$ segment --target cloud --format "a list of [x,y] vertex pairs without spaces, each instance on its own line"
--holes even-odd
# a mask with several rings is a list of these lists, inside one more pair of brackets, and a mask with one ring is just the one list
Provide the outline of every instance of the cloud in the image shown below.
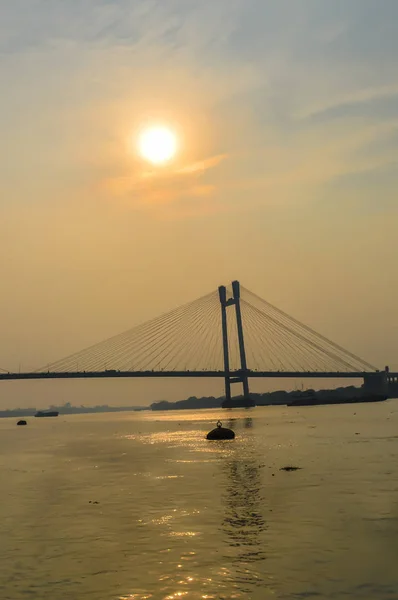
[[343,91],[334,97],[327,99],[320,105],[307,106],[301,113],[299,117],[303,119],[307,119],[331,115],[339,109],[340,111],[345,109],[387,98],[393,98],[398,96],[398,85],[389,83],[375,87],[368,87],[355,89],[348,93]]
[[[15,0],[0,7],[0,26],[6,33],[3,51],[9,52],[2,64],[4,94],[0,100],[0,117],[7,156],[5,161],[34,166],[33,173],[18,180],[46,179],[49,170],[73,190],[80,182],[113,200],[143,210],[152,206],[191,205],[205,201],[234,210],[224,195],[246,191],[244,206],[256,206],[282,197],[291,202],[305,202],[312,192],[349,173],[365,172],[391,163],[392,148],[382,147],[389,134],[383,128],[383,119],[392,129],[394,120],[386,118],[378,102],[395,96],[398,90],[383,59],[396,37],[388,34],[388,27],[394,28],[393,20],[378,14],[386,38],[379,39],[381,51],[371,59],[362,60],[359,50],[365,43],[359,34],[361,29],[375,41],[375,35],[366,23],[369,7],[362,10],[360,1],[333,10],[327,2],[302,1],[299,6],[286,0],[276,3],[266,0],[173,0],[167,3],[162,0],[125,0],[55,1],[34,0],[35,11],[22,11],[26,0]],[[174,169],[147,170],[127,156],[122,137],[152,115],[166,117],[182,125],[190,159]],[[359,106],[372,104],[371,119],[358,118]],[[379,142],[378,150],[366,155],[367,146]],[[21,160],[21,149],[29,154],[29,161]],[[4,116],[13,113],[12,123]]]
[[[150,211],[156,208],[173,205],[178,205],[178,214],[193,215],[197,209],[202,212],[205,205],[207,213],[210,207],[209,200],[215,196],[217,189],[216,185],[203,179],[210,170],[214,169],[226,159],[226,155],[216,155],[183,166],[154,168],[150,171],[144,170],[132,176],[110,177],[100,182],[100,191],[111,199],[118,198],[126,205],[136,209]],[[195,208],[191,206],[195,202],[201,206]],[[182,208],[183,204],[189,205],[189,207]]]
[[32,0],[27,11],[25,0],[13,0],[13,2],[1,2],[0,9],[2,34],[0,49],[8,53],[30,51],[34,48],[45,46],[54,42],[63,43],[75,42],[81,45],[96,45],[131,48],[162,46],[172,48],[174,52],[180,49],[196,49],[204,52],[223,44],[236,29],[240,12],[244,9],[245,0],[218,0],[217,4],[209,0],[175,0],[167,3],[162,0],[116,0],[110,2],[106,0],[70,0],[66,2],[62,0]]
[[278,136],[278,130],[271,133],[264,147],[255,147],[255,153],[241,154],[238,158],[234,157],[229,169],[229,175],[220,188],[225,205],[230,213],[237,210],[256,213],[259,208],[276,207],[282,209],[306,208],[323,197],[331,201],[332,194],[327,192],[333,188],[340,196],[345,188],[350,190],[351,200],[356,202],[355,190],[361,190],[362,197],[368,193],[360,184],[360,180],[371,177],[383,181],[386,171],[391,171],[397,163],[396,145],[398,137],[398,120],[383,123],[374,122],[348,122],[344,120],[340,123],[318,122],[306,127],[294,130],[290,136]]
[[210,157],[204,160],[195,162],[191,164],[181,168],[176,171],[176,174],[187,175],[197,173],[204,172],[219,165],[223,161],[227,158],[227,154],[221,154],[216,156]]

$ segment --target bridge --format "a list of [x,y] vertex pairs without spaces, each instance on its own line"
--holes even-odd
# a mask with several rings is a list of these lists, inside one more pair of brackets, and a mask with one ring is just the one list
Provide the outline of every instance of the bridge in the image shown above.
[[398,374],[389,372],[387,367],[381,371],[363,359],[348,351],[240,285],[236,280],[228,287],[222,286],[216,291],[111,338],[31,372],[16,373],[0,369],[0,380],[76,379],[89,378],[203,378],[224,378],[226,405],[232,401],[231,388],[233,384],[241,383],[243,399],[250,399],[249,380],[255,378],[320,378],[363,379],[366,390],[381,392],[390,382],[398,383]]

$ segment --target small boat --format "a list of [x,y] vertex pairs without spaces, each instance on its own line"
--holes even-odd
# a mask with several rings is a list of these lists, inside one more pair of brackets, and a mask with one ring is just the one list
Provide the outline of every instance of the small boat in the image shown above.
[[58,417],[59,413],[58,411],[38,411],[35,415],[35,417]]

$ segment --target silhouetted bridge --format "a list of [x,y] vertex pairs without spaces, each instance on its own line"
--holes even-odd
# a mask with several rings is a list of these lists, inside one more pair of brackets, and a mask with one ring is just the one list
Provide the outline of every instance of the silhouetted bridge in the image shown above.
[[[4,372],[0,373],[0,380],[32,380],[55,379],[80,379],[87,378],[91,379],[102,378],[220,378],[233,377],[240,378],[244,375],[242,371],[229,371],[228,373],[224,371],[120,371],[107,370],[103,371],[50,372],[32,372],[20,373]],[[362,379],[373,373],[356,371],[352,372],[334,372],[268,371],[264,372],[247,370],[245,373],[248,378],[298,378],[302,379],[309,378],[334,378],[353,379],[357,378]]]
[[[368,391],[380,391],[391,381],[398,382],[398,374],[388,372],[388,368],[382,371],[296,320],[235,282],[228,288],[221,286],[219,290],[109,339],[32,372],[11,372],[0,370],[0,380],[90,379],[111,378],[223,378],[225,382],[225,393],[227,401],[231,399],[231,384],[242,383],[244,399],[249,397],[249,378],[284,378],[363,379]],[[234,308],[234,318],[227,319],[230,306]]]

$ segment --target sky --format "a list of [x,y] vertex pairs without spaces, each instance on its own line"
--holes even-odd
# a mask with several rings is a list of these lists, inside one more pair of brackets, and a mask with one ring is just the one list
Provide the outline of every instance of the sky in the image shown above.
[[[1,315],[0,368],[30,371],[216,289],[218,285],[239,279],[243,285],[373,364],[398,369],[398,200],[398,78],[396,68],[398,45],[398,3],[394,0],[122,0],[0,0],[0,131],[0,239]],[[0,406],[47,404],[49,399],[93,403],[99,398],[113,403],[136,404],[203,391],[199,384],[172,382],[132,383],[57,382],[1,384]],[[178,134],[179,151],[174,161],[162,169],[151,167],[136,154],[136,141],[142,128],[164,122]]]

